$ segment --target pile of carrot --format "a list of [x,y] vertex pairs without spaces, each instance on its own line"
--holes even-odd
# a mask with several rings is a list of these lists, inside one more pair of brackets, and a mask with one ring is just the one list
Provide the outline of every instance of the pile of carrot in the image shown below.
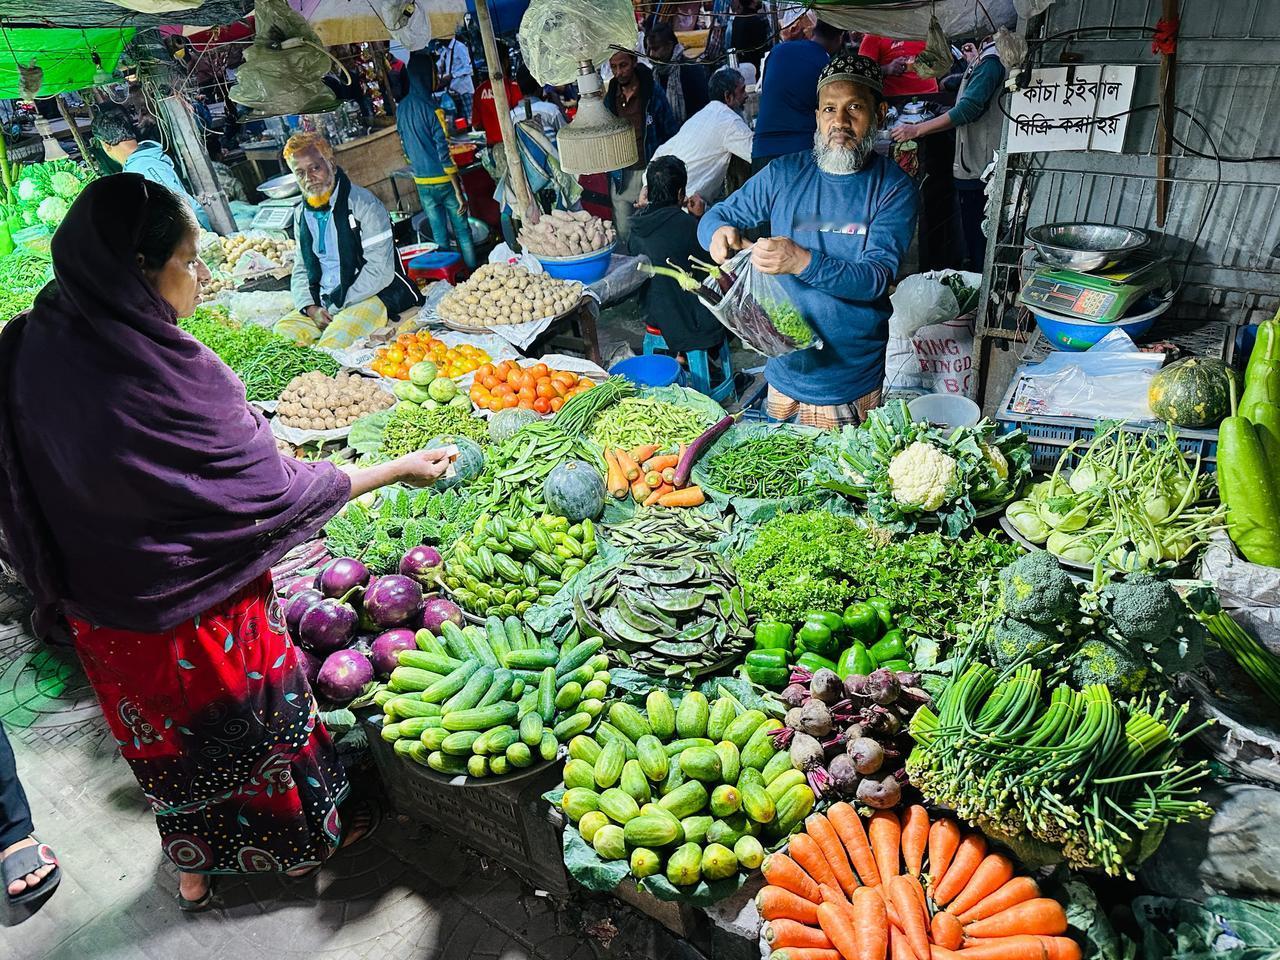
[[609,494],[617,499],[623,499],[629,495],[642,506],[686,507],[698,506],[705,502],[705,495],[698,485],[676,485],[677,467],[686,448],[682,445],[677,453],[661,453],[660,445],[640,445],[629,450],[605,448],[604,455],[607,466],[606,484]]
[[805,831],[792,836],[786,852],[768,855],[761,868],[767,883],[756,898],[774,960],[1080,960],[1080,947],[1068,936],[1065,911],[1055,899],[1042,897],[1034,879],[1016,875],[1012,860],[989,850],[981,833],[964,833],[954,819],[942,818],[932,822],[923,806],[912,806],[900,817],[894,811],[878,811],[865,823],[849,803],[841,802],[806,819]]

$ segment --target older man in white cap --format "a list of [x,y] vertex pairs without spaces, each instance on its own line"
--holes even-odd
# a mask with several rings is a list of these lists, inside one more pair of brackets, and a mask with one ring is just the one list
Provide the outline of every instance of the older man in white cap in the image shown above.
[[829,61],[829,54],[813,37],[817,21],[816,15],[801,4],[788,4],[777,10],[780,42],[770,51],[762,67],[763,73],[752,151],[752,171],[758,171],[776,157],[810,149],[815,128],[816,86],[819,74]]

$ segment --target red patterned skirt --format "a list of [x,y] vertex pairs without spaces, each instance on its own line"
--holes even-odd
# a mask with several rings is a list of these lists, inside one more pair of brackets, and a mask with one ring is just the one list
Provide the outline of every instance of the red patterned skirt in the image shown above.
[[79,619],[70,620],[77,650],[115,738],[155,814],[165,853],[181,870],[199,873],[241,873],[287,871],[319,864],[335,850],[342,835],[338,807],[349,785],[326,730],[319,722],[314,698],[284,626],[282,610],[268,574],[213,608],[168,632],[151,634],[97,627]]

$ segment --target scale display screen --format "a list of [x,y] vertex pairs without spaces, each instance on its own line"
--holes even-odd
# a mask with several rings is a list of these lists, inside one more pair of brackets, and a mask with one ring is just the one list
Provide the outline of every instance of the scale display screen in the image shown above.
[[1026,302],[1060,315],[1072,315],[1090,318],[1100,318],[1106,316],[1116,304],[1117,298],[1116,294],[1087,288],[1083,285],[1054,279],[1041,275],[1035,275],[1023,290],[1023,297]]

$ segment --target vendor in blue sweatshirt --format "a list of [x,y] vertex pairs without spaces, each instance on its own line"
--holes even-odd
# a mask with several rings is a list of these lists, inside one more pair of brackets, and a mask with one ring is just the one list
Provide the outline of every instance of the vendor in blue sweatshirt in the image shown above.
[[97,108],[91,127],[91,136],[100,143],[104,152],[127,173],[136,173],[153,182],[160,184],[186,200],[196,217],[201,228],[208,230],[210,226],[209,218],[202,206],[186,189],[179,177],[172,161],[164,152],[160,144],[151,140],[141,140],[138,128],[132,119],[121,107],[110,105]]
[[[825,345],[769,359],[764,370],[769,386],[767,407],[770,417],[829,428],[860,421],[879,402],[890,311],[888,292],[915,230],[918,202],[915,186],[896,164],[874,153],[875,134],[885,114],[880,67],[868,57],[838,53],[819,76],[817,122],[812,151],[778,158],[727,199],[711,208],[700,221],[698,237],[718,263],[741,250],[751,248],[751,264],[763,273],[777,275],[794,305],[816,330]],[[751,244],[743,238],[742,230],[768,221],[771,236]]]

